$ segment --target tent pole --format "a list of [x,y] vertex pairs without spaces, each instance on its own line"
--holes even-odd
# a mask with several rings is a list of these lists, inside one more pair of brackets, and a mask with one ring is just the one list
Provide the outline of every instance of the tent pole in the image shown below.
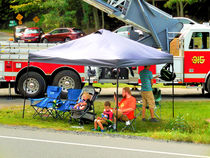
[[116,114],[116,132],[118,128],[117,129],[118,125],[118,107],[119,109],[118,104],[119,100],[118,95],[119,91],[118,93],[119,81],[119,68],[117,68],[117,82],[116,95],[117,95],[116,100],[116,109],[117,107]]
[[[173,110],[172,108],[173,115],[172,113],[174,119],[174,80],[172,80],[172,106]],[[172,63],[172,73],[174,73],[174,63]]]
[[24,97],[24,102],[23,109],[22,118],[24,118],[25,111],[26,97],[27,84],[28,80],[28,75],[30,62],[28,59],[27,73],[26,77],[27,75],[26,80],[25,88]]

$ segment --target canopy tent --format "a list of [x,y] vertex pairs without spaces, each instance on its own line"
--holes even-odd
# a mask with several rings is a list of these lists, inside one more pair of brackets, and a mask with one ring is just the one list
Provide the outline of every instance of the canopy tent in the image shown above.
[[[34,52],[29,54],[29,62],[33,62],[54,63],[58,64],[79,65],[89,66],[108,67],[112,67],[117,68],[137,66],[153,65],[167,63],[173,63],[173,56],[169,54],[148,46],[139,43],[126,38],[120,36],[116,34],[106,30],[100,30],[95,33],[86,36],[79,39],[55,46],[45,50],[42,50],[38,52]],[[118,95],[118,76],[117,78],[117,97]],[[118,108],[118,96],[117,98],[117,110]]]
[[29,53],[29,60],[34,62],[53,63],[63,64],[80,65],[90,66],[111,67],[124,67],[139,66],[159,64],[166,63],[173,63],[173,56],[167,53],[162,52],[156,49],[139,43],[126,38],[120,36],[116,34],[106,30],[99,30],[97,32],[76,40],[53,47],[48,49],[33,53]]

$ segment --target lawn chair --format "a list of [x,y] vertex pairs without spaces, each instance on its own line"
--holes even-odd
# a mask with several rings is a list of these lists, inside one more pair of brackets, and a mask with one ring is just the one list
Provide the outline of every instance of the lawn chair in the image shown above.
[[[160,119],[161,119],[161,103],[160,105],[161,97],[161,90],[158,88],[153,88],[153,92],[155,100],[155,106],[156,104],[154,111],[155,116]],[[158,112],[159,110],[159,114],[158,116]]]
[[[137,119],[136,114],[136,108],[134,112],[135,113],[133,118],[129,119],[130,123],[130,125],[125,125],[125,122],[123,121],[119,121],[122,122],[124,123],[124,127],[120,130],[123,131],[127,129],[131,129],[133,131],[137,130],[136,129],[136,117]],[[130,112],[125,113],[123,114],[127,115],[133,111],[128,111]],[[135,122],[135,127],[134,125]]]
[[37,117],[35,116],[40,116],[42,119],[44,115],[45,116],[49,117],[50,116],[54,117],[53,112],[53,106],[56,104],[53,102],[58,101],[60,101],[61,88],[56,86],[48,86],[47,89],[47,97],[43,98],[35,99],[30,99],[32,98],[29,99],[31,103],[31,105],[35,111],[34,115],[33,113],[33,118]]
[[[81,89],[68,89],[68,91],[67,100],[64,102],[58,103],[59,106],[55,106],[55,109],[57,113],[57,118],[61,118],[62,119],[66,118],[71,114],[71,110],[77,102],[79,99],[80,95],[82,91]],[[67,112],[68,114],[65,117],[65,115]]]
[[[155,116],[159,119],[161,119],[161,103],[160,105],[161,99],[161,90],[158,88],[153,88],[153,93],[155,101],[155,105],[154,112]],[[138,116],[142,114],[142,104],[141,102],[137,102],[136,107],[137,108],[136,111],[137,114],[135,115],[139,115]],[[146,109],[149,109],[149,106],[146,106]],[[159,110],[159,115],[158,113]]]
[[85,123],[94,122],[96,114],[95,115],[94,102],[95,100],[100,93],[102,88],[98,87],[87,86],[83,88],[82,91],[81,96],[83,92],[87,92],[92,96],[91,98],[87,103],[87,105],[85,109],[84,110],[72,109],[71,112],[70,121],[71,123],[72,119],[77,120],[81,126],[82,125]]

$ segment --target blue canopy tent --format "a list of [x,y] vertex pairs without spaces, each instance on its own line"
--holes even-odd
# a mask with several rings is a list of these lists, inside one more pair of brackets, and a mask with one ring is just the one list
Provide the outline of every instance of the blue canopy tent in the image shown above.
[[[96,32],[81,38],[43,50],[29,54],[29,62],[40,62],[47,63],[66,64],[77,65],[105,67],[119,68],[126,67],[138,66],[153,65],[167,63],[173,63],[173,56],[169,54],[148,46],[139,43],[126,38],[120,36],[114,33],[107,30],[100,30]],[[117,97],[118,95],[118,76],[117,78]],[[118,108],[118,96],[117,98],[117,110]]]

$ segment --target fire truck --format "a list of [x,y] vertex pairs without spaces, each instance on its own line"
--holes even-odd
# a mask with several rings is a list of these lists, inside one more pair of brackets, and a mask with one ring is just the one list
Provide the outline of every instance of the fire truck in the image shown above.
[[[145,36],[141,37],[138,42],[157,48],[174,55],[174,68],[176,75],[176,77],[173,84],[195,86],[193,87],[201,86],[203,94],[206,90],[210,94],[210,43],[209,39],[210,35],[210,26],[198,24],[193,24],[184,25],[170,15],[142,0],[108,0],[108,2],[101,0],[83,0],[88,3],[109,14],[109,16],[117,18],[128,24],[133,26],[143,31]],[[14,87],[16,93],[30,97],[37,97],[44,94],[48,85],[54,85],[62,87],[62,97],[65,97],[69,88],[81,88],[86,82],[95,83],[116,83],[116,69],[112,68],[104,68],[69,65],[28,62],[28,53],[55,46],[57,44],[31,43],[22,43],[0,42],[0,88]],[[131,67],[129,68],[120,68],[119,82],[135,85],[140,84],[139,73],[144,67]],[[155,76],[160,73],[164,65],[152,65],[151,70]],[[156,78],[156,83],[172,84],[173,83]]]
[[[28,97],[37,97],[43,95],[46,90],[47,85],[54,85],[62,87],[63,91],[62,92],[62,96],[65,97],[67,92],[67,89],[72,88],[81,88],[85,81],[86,76],[85,75],[86,67],[82,66],[70,65],[52,64],[42,63],[28,62],[28,53],[35,51],[39,51],[39,50],[48,48],[57,45],[55,44],[33,43],[22,43],[4,42],[0,42],[0,88],[10,88],[14,87],[17,94],[21,94],[22,96],[26,95]],[[25,87],[27,83],[27,89]]]
[[[174,83],[164,81],[160,79],[156,79],[156,83],[164,83],[168,85],[172,84],[198,87],[198,86],[202,88],[202,93],[206,92],[210,93],[210,43],[209,39],[210,35],[210,29],[209,25],[199,24],[196,23],[192,24],[183,24],[179,19],[175,18],[161,10],[148,3],[143,0],[110,0],[106,1],[102,0],[82,0],[89,4],[107,13],[111,17],[116,18],[144,32],[144,37],[139,39],[138,42],[160,49],[163,51],[173,54],[174,58],[174,69],[176,76]],[[136,81],[140,82],[138,74],[143,68],[139,67],[135,69],[133,77],[129,72],[129,77],[122,77],[129,79],[127,83],[136,83]],[[154,65],[150,68],[154,75],[160,74],[160,72],[164,65]]]

